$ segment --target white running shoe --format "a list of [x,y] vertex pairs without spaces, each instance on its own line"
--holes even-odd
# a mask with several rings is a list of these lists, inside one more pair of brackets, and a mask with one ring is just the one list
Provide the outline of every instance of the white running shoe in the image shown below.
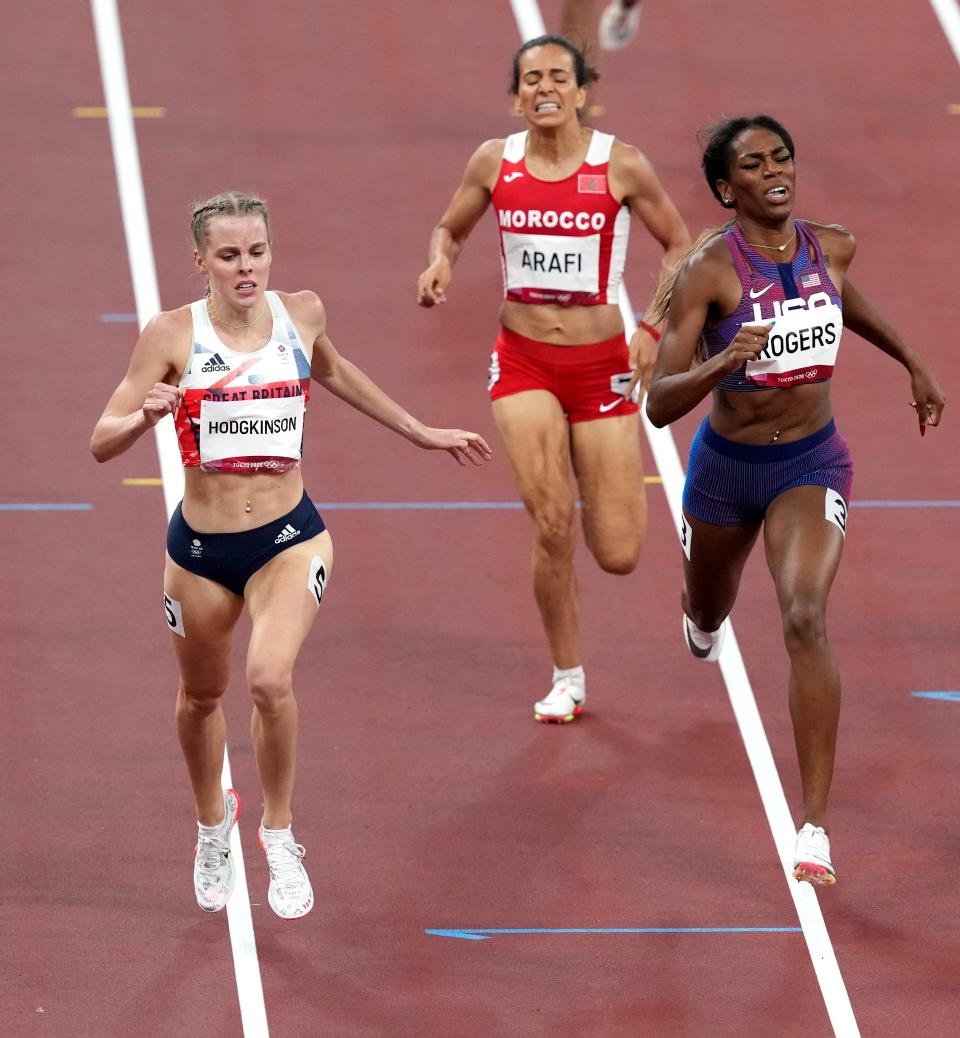
[[[684,613],[683,620],[683,629],[685,642],[691,654],[696,658],[705,662],[713,662],[718,659],[724,644],[727,626],[726,618],[715,632],[704,632],[697,628]],[[703,646],[697,642],[705,640],[709,641],[709,646]],[[698,641],[694,641],[693,630],[695,630]]]
[[824,829],[808,822],[803,825],[798,834],[795,849],[793,875],[795,879],[817,885],[832,885],[836,883],[836,874],[831,862],[829,839]]
[[598,30],[598,37],[601,48],[608,51],[618,50],[626,46],[637,32],[641,14],[641,2],[626,8],[621,0],[612,0],[601,14]]
[[544,699],[535,703],[535,720],[547,723],[568,723],[574,720],[582,711],[586,696],[584,682],[565,678],[555,680],[550,692]]
[[194,868],[194,886],[198,905],[206,912],[218,912],[224,908],[234,888],[235,873],[229,845],[231,832],[240,814],[241,804],[238,794],[232,789],[224,790],[225,819],[214,831],[206,827],[199,831]]
[[268,893],[268,904],[279,917],[286,919],[295,919],[305,916],[313,908],[314,896],[310,881],[302,862],[306,849],[294,841],[292,830],[268,831],[261,824],[258,835],[260,844],[266,855],[270,878]]

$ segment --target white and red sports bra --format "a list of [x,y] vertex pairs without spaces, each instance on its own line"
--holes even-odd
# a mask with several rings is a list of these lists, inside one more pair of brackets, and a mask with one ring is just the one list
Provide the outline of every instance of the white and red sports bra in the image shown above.
[[179,384],[186,392],[174,419],[184,467],[200,466],[204,471],[250,473],[263,471],[282,472],[299,466],[302,453],[303,429],[310,384],[310,364],[296,329],[282,301],[273,291],[264,292],[274,321],[270,340],[257,352],[238,352],[225,345],[216,334],[209,316],[206,298],[192,303],[193,348]]
[[627,250],[630,218],[629,209],[613,197],[609,190],[608,167],[614,136],[594,131],[582,166],[567,178],[552,183],[535,178],[525,165],[526,130],[506,138],[502,163],[491,199],[498,219],[505,298],[518,302],[584,306],[617,303]]

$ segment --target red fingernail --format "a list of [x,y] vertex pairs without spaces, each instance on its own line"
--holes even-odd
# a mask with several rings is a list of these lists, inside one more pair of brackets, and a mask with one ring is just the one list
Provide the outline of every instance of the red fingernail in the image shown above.
[[922,438],[925,434],[926,425],[925,427],[925,425],[920,425],[920,434]]

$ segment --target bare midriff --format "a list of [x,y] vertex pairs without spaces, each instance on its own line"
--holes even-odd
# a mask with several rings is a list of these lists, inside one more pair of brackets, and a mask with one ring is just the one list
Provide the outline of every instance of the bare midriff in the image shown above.
[[812,385],[748,392],[714,391],[714,402],[710,414],[710,425],[717,434],[737,442],[757,444],[792,442],[813,434],[825,426],[833,416],[828,381]]
[[280,473],[265,472],[244,474],[207,472],[198,467],[185,468],[185,490],[182,508],[184,519],[191,528],[201,533],[222,533],[246,531],[266,524],[290,512],[301,500],[304,487],[299,467]]
[[506,300],[502,304],[500,319],[504,327],[528,338],[557,346],[580,345],[606,341],[624,332],[624,326],[619,307],[613,304],[602,304],[594,306],[565,306],[550,304],[529,304]]

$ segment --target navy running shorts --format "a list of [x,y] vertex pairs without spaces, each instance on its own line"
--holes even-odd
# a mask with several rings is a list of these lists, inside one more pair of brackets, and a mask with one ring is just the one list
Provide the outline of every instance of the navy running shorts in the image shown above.
[[294,545],[311,539],[326,530],[324,522],[305,491],[299,504],[287,514],[264,525],[250,530],[230,533],[197,533],[183,519],[181,504],[177,506],[168,526],[167,551],[174,562],[190,572],[217,582],[241,598],[249,578],[281,552]]
[[759,525],[772,501],[787,490],[804,485],[822,486],[838,493],[849,507],[852,486],[853,468],[846,441],[837,431],[833,420],[814,434],[791,443],[760,445],[739,443],[718,435],[704,417],[691,445],[682,504],[687,515],[702,522],[718,526]]

